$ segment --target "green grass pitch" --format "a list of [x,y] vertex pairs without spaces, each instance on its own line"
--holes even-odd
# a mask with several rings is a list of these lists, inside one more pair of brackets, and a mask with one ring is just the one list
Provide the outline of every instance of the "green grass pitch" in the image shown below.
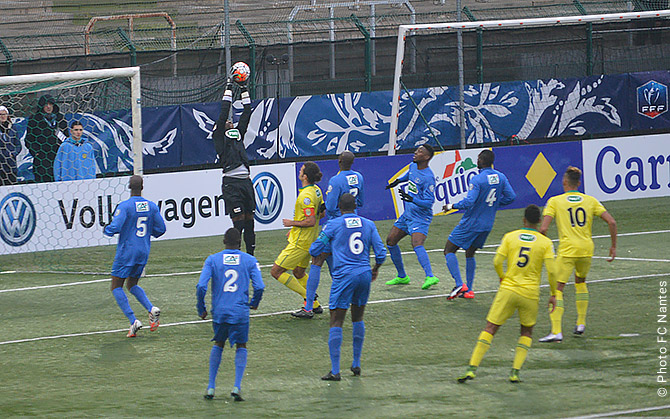
[[[439,285],[422,292],[422,272],[413,252],[403,256],[412,284],[389,287],[383,284],[396,273],[389,259],[373,286],[365,318],[367,330],[360,377],[351,377],[351,324],[345,322],[342,352],[342,382],[331,383],[319,380],[329,369],[327,312],[310,320],[293,319],[288,313],[303,303],[299,297],[270,277],[269,266],[285,244],[285,231],[258,233],[257,248],[267,291],[251,324],[248,363],[242,389],[246,402],[234,404],[227,395],[232,387],[234,351],[226,346],[217,383],[217,398],[205,402],[212,323],[199,321],[195,308],[195,288],[205,256],[222,249],[221,237],[154,242],[146,277],[139,281],[154,304],[162,308],[162,325],[156,333],[143,328],[135,339],[126,339],[127,321],[114,302],[107,277],[115,247],[73,250],[41,255],[0,256],[0,269],[20,271],[0,274],[0,416],[103,417],[233,417],[571,417],[670,405],[658,392],[659,350],[670,345],[657,343],[657,317],[662,299],[660,281],[670,282],[670,226],[668,212],[670,197],[604,203],[619,225],[618,259],[612,263],[604,261],[609,245],[606,222],[595,220],[596,254],[588,280],[590,297],[586,334],[580,338],[571,335],[576,315],[573,285],[566,286],[564,326],[566,338],[562,344],[541,344],[536,341],[550,330],[548,315],[541,309],[528,358],[521,373],[522,383],[515,386],[507,381],[520,328],[516,315],[498,332],[473,381],[459,385],[455,379],[465,369],[499,282],[492,267],[493,251],[504,233],[521,226],[522,210],[501,210],[486,248],[477,254],[476,299],[447,302],[444,296],[453,286],[441,250],[459,215],[435,217],[426,245]],[[319,292],[326,305],[330,279],[324,268]],[[149,322],[141,307],[131,295],[130,304],[144,323]],[[636,414],[668,417],[670,407]],[[383,239],[393,221],[377,222]],[[412,251],[408,238],[400,242],[403,253]],[[540,307],[545,306],[549,291],[544,287]],[[463,252],[458,258],[464,273]],[[556,238],[555,225],[549,235]]]

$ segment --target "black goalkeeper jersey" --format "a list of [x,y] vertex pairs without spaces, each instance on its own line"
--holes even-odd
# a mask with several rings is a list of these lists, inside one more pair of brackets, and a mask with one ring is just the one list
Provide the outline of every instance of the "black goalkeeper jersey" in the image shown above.
[[247,130],[251,114],[251,104],[245,104],[243,108],[243,112],[238,122],[237,128],[232,129],[227,131],[237,130],[240,134],[230,133],[226,134],[225,125],[232,101],[224,100],[222,102],[220,115],[213,133],[213,139],[214,145],[224,172],[225,173],[229,172],[243,165],[248,169],[249,167],[249,160],[244,145],[244,136]]

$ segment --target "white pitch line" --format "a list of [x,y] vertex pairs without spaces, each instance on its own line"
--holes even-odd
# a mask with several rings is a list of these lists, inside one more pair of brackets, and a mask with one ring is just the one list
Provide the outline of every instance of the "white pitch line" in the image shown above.
[[595,414],[583,416],[577,416],[569,419],[589,419],[607,417],[627,415],[637,413],[647,412],[661,410],[670,409],[670,405],[665,405],[663,406],[658,406],[643,408],[622,411],[618,411],[605,413]]
[[[9,289],[0,289],[0,293],[35,290],[44,289],[65,287],[69,286],[93,284],[102,282],[106,282],[111,279],[107,278],[88,281],[82,281],[67,283],[28,287]],[[166,277],[192,275],[199,275],[201,271],[191,271],[189,272],[183,272],[159,274],[149,274],[144,276],[143,278],[156,277]],[[616,260],[638,261],[647,262],[659,262],[670,263],[670,260],[661,259],[616,257]],[[494,254],[497,252],[485,251],[481,250],[477,253],[484,254]],[[609,259],[609,257],[603,256],[593,256],[594,259]],[[443,251],[440,249],[427,250],[428,253]],[[402,252],[403,255],[413,254],[413,251]],[[274,265],[261,265],[261,268],[269,268]],[[371,258],[375,257],[371,254]],[[588,281],[592,283],[596,281]]]
[[[0,342],[0,346],[10,344],[30,342],[63,338],[87,336],[101,334],[117,333],[125,331],[128,329],[117,329],[111,330],[88,332],[60,335],[31,338]],[[406,297],[369,301],[367,305],[384,303],[410,301],[445,297],[449,294],[436,294],[432,295]],[[591,283],[612,282],[626,280],[639,279],[653,277],[666,276],[670,277],[670,273],[654,274],[604,279],[589,281]],[[176,326],[211,322],[211,320],[198,320],[161,324],[161,328]],[[268,317],[292,313],[294,310],[267,313],[251,314],[250,318]],[[485,290],[476,292],[479,294],[495,293],[498,290]],[[549,286],[546,284],[542,284],[542,289]],[[329,307],[324,305],[324,309]]]

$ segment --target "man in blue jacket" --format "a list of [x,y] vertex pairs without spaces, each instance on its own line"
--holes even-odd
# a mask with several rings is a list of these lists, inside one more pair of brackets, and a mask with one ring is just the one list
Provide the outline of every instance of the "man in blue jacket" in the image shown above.
[[60,145],[54,161],[54,177],[55,181],[62,181],[86,179],[94,179],[96,176],[96,165],[94,149],[91,143],[87,142],[83,136],[83,127],[82,123],[78,121],[74,121],[70,126],[70,136]]
[[[468,195],[458,203],[445,205],[443,209],[447,211],[454,209],[463,210],[464,214],[458,225],[454,228],[445,245],[444,253],[448,269],[455,281],[455,285],[447,299],[450,300],[462,296],[470,299],[474,298],[473,283],[475,274],[476,264],[474,256],[477,249],[482,248],[493,226],[496,213],[499,207],[512,203],[516,197],[515,193],[505,175],[492,168],[495,156],[493,152],[487,149],[478,154],[477,166],[480,172],[470,179]],[[466,284],[462,283],[458,262],[455,253],[460,248],[465,249],[466,265]]]

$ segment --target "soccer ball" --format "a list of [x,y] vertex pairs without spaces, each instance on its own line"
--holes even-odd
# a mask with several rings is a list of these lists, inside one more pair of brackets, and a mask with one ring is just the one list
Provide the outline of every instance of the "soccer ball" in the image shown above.
[[242,62],[237,62],[231,67],[230,72],[230,76],[233,81],[240,83],[246,82],[249,77],[250,73],[249,67],[246,63]]

